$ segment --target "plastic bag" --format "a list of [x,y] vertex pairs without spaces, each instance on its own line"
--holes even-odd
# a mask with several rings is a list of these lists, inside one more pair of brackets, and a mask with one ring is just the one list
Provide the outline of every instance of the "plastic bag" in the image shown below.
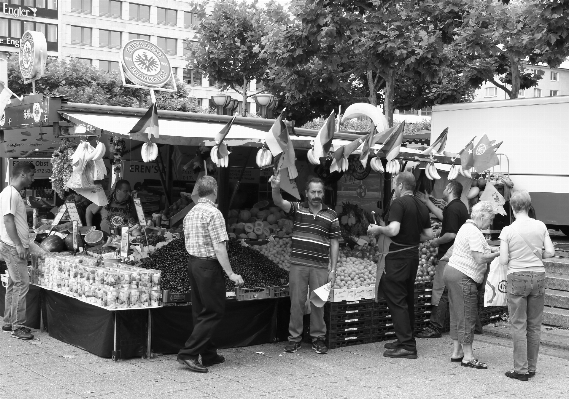
[[486,283],[484,297],[484,307],[497,306],[507,306],[507,265],[501,265],[499,262],[499,258],[495,258],[491,263],[489,267],[489,271]]

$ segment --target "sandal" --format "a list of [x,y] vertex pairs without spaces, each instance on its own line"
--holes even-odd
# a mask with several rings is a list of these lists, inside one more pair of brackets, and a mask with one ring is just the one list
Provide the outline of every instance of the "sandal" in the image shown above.
[[455,358],[452,357],[450,358],[451,362],[462,362],[462,361],[464,357],[464,356]]
[[461,360],[461,366],[466,367],[477,369],[487,369],[488,367],[486,363],[479,362],[477,359],[473,359],[467,362],[462,362]]

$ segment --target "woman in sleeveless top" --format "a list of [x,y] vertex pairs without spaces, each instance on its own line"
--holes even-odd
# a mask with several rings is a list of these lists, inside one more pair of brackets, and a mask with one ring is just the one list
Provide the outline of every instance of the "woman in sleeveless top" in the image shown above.
[[114,233],[117,228],[126,227],[134,227],[137,223],[136,210],[132,199],[130,183],[126,180],[118,180],[114,188],[109,197],[108,205],[104,207],[97,206],[94,204],[88,207],[86,214],[87,226],[94,226],[94,216],[100,213],[101,217],[101,230],[110,234]]
[[500,264],[508,266],[507,279],[507,288],[508,306],[514,349],[514,370],[506,373],[508,377],[525,381],[535,375],[540,341],[541,325],[543,317],[545,289],[545,270],[542,259],[554,256],[555,252],[554,247],[545,224],[528,216],[528,211],[531,206],[531,197],[527,191],[518,191],[513,194],[509,201],[516,219],[511,225],[504,228],[500,235],[501,244],[500,249]]

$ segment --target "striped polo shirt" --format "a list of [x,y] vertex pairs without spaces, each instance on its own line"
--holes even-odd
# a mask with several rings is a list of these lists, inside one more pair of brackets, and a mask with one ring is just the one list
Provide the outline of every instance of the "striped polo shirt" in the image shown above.
[[292,202],[289,215],[293,216],[294,223],[292,239],[292,248],[290,258],[290,262],[294,265],[315,267],[316,268],[328,268],[330,249],[330,239],[341,239],[341,232],[337,215],[335,211],[323,204],[321,209],[316,215],[312,213],[307,202]]
[[448,265],[458,270],[478,283],[482,282],[487,268],[486,264],[478,264],[472,255],[472,251],[488,254],[491,250],[482,233],[472,220],[468,220],[459,230],[454,241],[453,251],[449,261]]
[[0,194],[0,216],[2,219],[0,222],[0,240],[10,246],[15,247],[15,244],[8,235],[3,219],[5,215],[13,214],[17,234],[24,248],[29,248],[29,228],[27,220],[26,206],[19,192],[12,185],[8,185]]

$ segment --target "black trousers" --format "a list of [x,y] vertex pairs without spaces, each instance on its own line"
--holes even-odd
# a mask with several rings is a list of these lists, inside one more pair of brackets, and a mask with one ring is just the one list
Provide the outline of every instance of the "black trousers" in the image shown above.
[[225,312],[226,293],[222,267],[217,260],[204,260],[195,258],[191,258],[188,265],[188,273],[192,291],[191,290],[193,325],[193,330],[191,335],[177,355],[179,359],[197,359],[200,354],[202,357],[202,362],[212,360],[217,354],[217,348],[212,340],[215,330],[222,318]]
[[418,257],[411,259],[390,259],[387,257],[385,263],[385,275],[381,278],[380,285],[380,289],[386,301],[391,314],[398,346],[411,351],[416,351],[416,342],[413,336],[414,320],[414,285],[419,263]]

